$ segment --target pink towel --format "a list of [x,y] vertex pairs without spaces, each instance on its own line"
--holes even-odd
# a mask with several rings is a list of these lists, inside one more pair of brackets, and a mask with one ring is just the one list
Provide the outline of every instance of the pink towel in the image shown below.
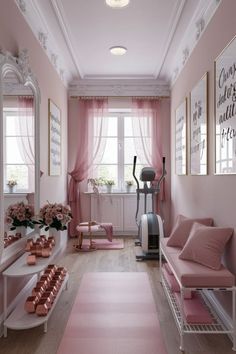
[[104,229],[106,233],[107,237],[107,239],[111,242],[112,242],[113,232],[113,227],[112,223],[100,223],[100,225],[99,223],[100,227]]

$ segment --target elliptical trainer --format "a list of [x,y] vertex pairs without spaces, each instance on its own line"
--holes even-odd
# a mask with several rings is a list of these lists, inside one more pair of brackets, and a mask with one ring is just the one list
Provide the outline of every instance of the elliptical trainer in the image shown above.
[[[140,175],[140,179],[143,183],[143,188],[140,188],[139,182],[135,174],[137,158],[137,156],[134,156],[133,165],[133,176],[136,182],[137,186],[136,192],[137,194],[137,205],[135,217],[136,223],[138,227],[138,239],[135,243],[136,246],[141,246],[141,254],[136,254],[136,260],[142,260],[159,259],[159,237],[163,237],[163,223],[160,215],[154,214],[155,196],[156,194],[160,193],[160,187],[162,182],[166,175],[165,164],[165,157],[163,157],[162,164],[162,174],[159,179],[155,185],[152,183],[155,179],[155,170],[151,167],[144,167],[141,171]],[[140,221],[138,223],[138,216],[140,200],[140,194],[144,194],[144,213],[141,217]],[[151,193],[152,199],[152,211],[147,213],[147,195]]]

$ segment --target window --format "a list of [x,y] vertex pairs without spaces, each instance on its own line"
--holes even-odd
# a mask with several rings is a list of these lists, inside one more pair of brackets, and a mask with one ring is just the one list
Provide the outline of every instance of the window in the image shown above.
[[5,191],[8,191],[7,186],[7,182],[12,179],[17,181],[16,192],[34,192],[34,122],[32,114],[32,109],[28,112],[27,116],[20,112],[20,108],[12,107],[4,107],[3,115],[4,121],[4,187]]
[[[140,142],[140,137],[136,132],[136,136],[133,127],[135,117],[132,117],[131,110],[121,110],[110,109],[107,119],[107,128],[101,138],[101,144],[104,150],[99,162],[100,163],[95,162],[93,167],[94,169],[93,176],[98,178],[101,177],[105,179],[113,179],[115,182],[115,188],[119,190],[123,189],[125,185],[125,180],[133,180],[132,170],[133,172],[133,156],[138,155],[138,149],[142,149]],[[143,159],[142,163],[137,159],[136,172],[137,178],[139,176],[141,168],[147,165],[147,160]],[[149,139],[149,143],[151,143],[151,139],[147,128],[144,137]],[[95,128],[94,136],[96,140],[98,133]]]

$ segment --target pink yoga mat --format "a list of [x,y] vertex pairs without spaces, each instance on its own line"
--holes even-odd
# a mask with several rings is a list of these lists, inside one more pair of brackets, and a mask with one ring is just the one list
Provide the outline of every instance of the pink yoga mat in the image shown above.
[[[100,239],[96,238],[98,239],[93,239],[93,244],[96,249],[105,250],[114,250],[123,249],[124,247],[124,240],[122,239],[113,239],[113,241],[111,242],[106,239]],[[82,247],[86,249],[87,248],[89,247],[90,243],[89,239],[84,239],[83,241],[83,245]]]
[[57,353],[62,354],[161,354],[167,354],[161,333],[156,309],[147,273],[142,272],[132,273],[110,273],[88,273],[84,275],[63,336]]

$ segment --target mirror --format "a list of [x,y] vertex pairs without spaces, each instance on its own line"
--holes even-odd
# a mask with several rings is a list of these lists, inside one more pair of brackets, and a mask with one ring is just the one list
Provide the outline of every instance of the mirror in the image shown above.
[[[4,236],[11,234],[9,225],[5,221],[5,212],[10,205],[20,202],[33,205],[36,213],[39,211],[40,194],[39,143],[39,108],[40,94],[38,84],[29,67],[28,55],[26,49],[19,54],[17,58],[8,53],[0,53],[0,134],[1,138],[0,147],[0,162],[1,166],[0,191],[0,263],[4,263],[9,259],[11,259],[23,249],[25,242],[23,238],[9,238],[10,242],[4,242]],[[32,229],[26,228],[26,235],[32,233]]]

